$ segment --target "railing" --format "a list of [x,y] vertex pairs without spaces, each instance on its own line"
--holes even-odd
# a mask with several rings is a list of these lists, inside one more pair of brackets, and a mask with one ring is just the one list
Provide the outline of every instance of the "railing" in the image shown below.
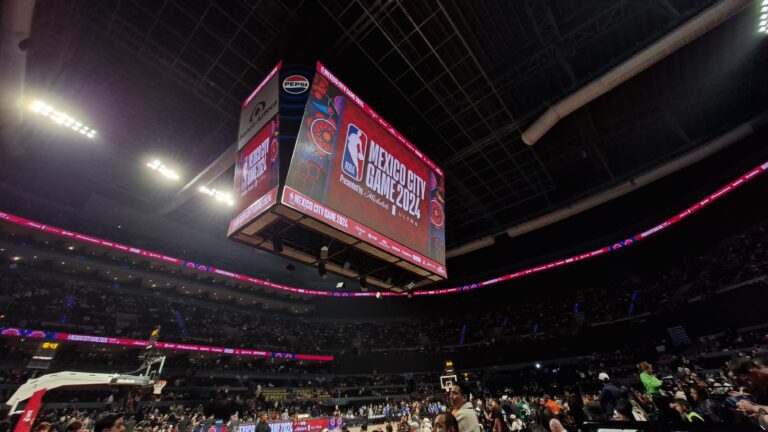
[[679,423],[643,422],[620,422],[612,421],[610,422],[588,422],[584,424],[580,428],[582,432],[598,432],[602,431],[619,432],[650,432],[654,431],[663,432],[688,432],[710,432],[733,431],[754,432],[762,430],[757,426],[750,423],[689,423],[691,422]]

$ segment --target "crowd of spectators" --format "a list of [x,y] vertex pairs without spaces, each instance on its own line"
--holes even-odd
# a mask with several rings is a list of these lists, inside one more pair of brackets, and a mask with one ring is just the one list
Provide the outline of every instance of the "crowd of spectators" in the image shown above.
[[[760,351],[732,358],[724,368],[705,370],[693,360],[686,358],[665,365],[657,370],[647,362],[639,362],[631,380],[623,379],[624,384],[606,372],[600,372],[595,381],[601,384],[599,391],[583,392],[581,386],[564,386],[562,393],[556,394],[544,392],[536,396],[511,397],[512,403],[517,405],[517,409],[507,410],[507,415],[512,412],[530,418],[529,426],[535,429],[548,427],[554,431],[558,423],[575,430],[586,421],[601,422],[606,420],[639,422],[654,421],[670,423],[700,422],[717,423],[759,423],[765,425],[766,382],[765,375],[768,371],[765,364],[766,352]],[[482,402],[476,401],[477,410],[482,410]]]
[[88,275],[72,276],[43,271],[25,264],[8,262],[0,267],[0,303],[6,316],[4,324],[55,330],[70,330],[99,335],[144,338],[154,326],[162,324],[164,336],[169,340],[213,343],[243,348],[262,347],[278,350],[313,350],[317,352],[336,352],[360,350],[380,351],[445,348],[441,336],[448,328],[458,332],[466,322],[471,322],[462,338],[465,345],[501,342],[527,336],[546,337],[564,332],[572,332],[580,326],[652,313],[669,308],[671,303],[704,299],[729,286],[764,276],[768,267],[767,249],[768,237],[762,224],[725,241],[714,250],[695,259],[686,260],[647,279],[633,276],[619,282],[584,287],[561,293],[556,301],[537,301],[523,308],[516,304],[496,306],[484,312],[472,312],[466,316],[444,316],[398,317],[382,320],[318,320],[311,317],[288,317],[213,299],[191,298],[134,286],[122,286],[91,279]]
[[[700,338],[683,354],[658,353],[652,365],[643,361],[649,353],[642,351],[596,353],[585,357],[546,361],[535,365],[503,371],[493,368],[471,372],[461,378],[465,391],[472,394],[470,402],[479,424],[488,432],[512,430],[557,431],[557,423],[573,431],[586,421],[726,422],[758,422],[768,394],[767,367],[768,334],[764,328],[724,333]],[[290,380],[251,379],[223,378],[190,373],[199,370],[198,365],[189,362],[169,365],[166,390],[160,396],[104,390],[84,390],[55,393],[47,401],[72,403],[102,401],[102,408],[85,410],[72,407],[64,410],[46,410],[41,420],[57,431],[62,431],[74,420],[93,426],[102,412],[124,412],[127,425],[143,432],[164,430],[193,431],[196,425],[211,424],[214,420],[252,422],[264,411],[269,420],[291,419],[300,414],[316,416],[342,415],[351,422],[390,422],[400,430],[422,430],[432,424],[438,414],[458,410],[450,396],[437,386],[438,374],[375,374],[364,376],[338,376],[320,373],[309,378],[287,372]],[[91,351],[85,357],[94,362],[129,363],[127,354],[115,355]],[[30,376],[20,366],[2,371],[10,378],[5,384],[18,384]],[[4,344],[2,348],[3,358],[21,360],[30,351]],[[337,398],[374,395],[336,407]],[[77,363],[77,356],[57,358],[60,363]],[[497,418],[505,422],[503,427],[496,423]],[[301,384],[293,389],[285,384]],[[378,391],[392,388],[392,393]]]
[[[616,356],[611,353],[593,356],[596,376],[590,371],[582,378],[554,386],[510,388],[497,387],[491,377],[475,371],[469,379],[460,381],[448,390],[435,389],[428,395],[411,394],[400,400],[384,398],[375,402],[341,407],[320,401],[315,395],[301,400],[272,400],[264,397],[263,389],[241,395],[225,395],[190,407],[182,400],[170,399],[170,403],[160,407],[158,401],[167,399],[133,393],[118,396],[116,392],[111,393],[103,408],[95,410],[64,409],[44,411],[37,424],[58,431],[68,431],[73,422],[80,422],[80,429],[92,429],[107,412],[119,412],[126,424],[126,431],[165,431],[192,432],[198,425],[211,426],[218,420],[231,426],[258,421],[259,417],[270,421],[291,420],[301,413],[313,416],[343,416],[346,421],[388,425],[397,431],[428,432],[447,419],[450,424],[456,423],[454,432],[542,431],[583,430],[585,423],[624,422],[660,422],[672,425],[690,423],[749,424],[765,426],[768,390],[768,352],[763,350],[768,340],[764,331],[746,332],[740,353],[729,353],[728,360],[716,368],[708,368],[701,362],[707,354],[700,343],[695,356],[661,357],[656,364],[641,361],[634,365],[634,371],[622,371],[623,365],[608,362],[622,362],[632,358],[633,354]],[[764,345],[751,345],[747,339]],[[347,384],[360,384],[353,379]],[[714,339],[725,339],[724,334]]]
[[[459,432],[478,432],[465,429],[467,416],[459,413],[466,402],[485,431],[577,429],[583,421],[742,422],[764,422],[768,391],[764,328],[736,332],[723,322],[721,333],[697,339],[685,353],[649,352],[648,347],[540,362],[524,367],[489,368],[476,371],[447,396],[437,386],[437,374],[371,374],[364,376],[335,376],[329,365],[239,359],[234,357],[177,355],[169,358],[168,389],[160,396],[115,393],[108,390],[53,394],[50,401],[75,402],[98,400],[104,405],[97,409],[45,410],[38,423],[56,431],[68,431],[78,421],[81,429],[94,428],[105,411],[124,413],[125,426],[138,431],[190,431],[217,418],[236,423],[255,421],[263,412],[269,420],[292,418],[298,414],[343,416],[368,421],[388,421],[400,431],[430,428],[438,413],[456,412]],[[140,339],[146,339],[152,329],[161,324],[163,340],[248,348],[266,348],[286,352],[396,353],[406,350],[452,350],[444,334],[462,328],[462,346],[480,351],[492,344],[573,334],[579,327],[664,313],[676,304],[708,301],[716,295],[727,295],[740,284],[761,288],[768,273],[768,234],[763,223],[725,240],[703,255],[680,261],[653,274],[563,291],[552,301],[499,305],[457,316],[426,314],[422,316],[351,320],[281,315],[202,295],[181,296],[178,292],[152,290],[137,284],[112,284],[98,273],[72,275],[0,255],[0,325]],[[56,367],[129,369],[136,365],[136,352],[102,352],[85,348],[59,352]],[[4,341],[0,341],[0,394],[3,398],[32,375],[23,367],[30,355],[30,347]],[[42,244],[33,238],[13,238],[2,232],[3,239],[30,248],[66,253],[87,262],[116,260],[108,255],[79,255],[62,244]],[[121,259],[119,266],[165,272],[147,263]],[[350,399],[338,408],[334,400]],[[223,377],[213,371],[234,372]]]

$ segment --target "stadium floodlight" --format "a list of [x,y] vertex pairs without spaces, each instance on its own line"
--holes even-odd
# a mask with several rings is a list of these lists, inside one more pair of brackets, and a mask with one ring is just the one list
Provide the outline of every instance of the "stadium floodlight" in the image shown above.
[[758,28],[758,32],[763,33],[768,33],[768,0],[763,0],[762,3],[761,8]]
[[[234,200],[231,193],[220,191],[214,188],[209,188],[206,186],[200,186],[199,191],[213,198],[218,202],[225,203],[229,206],[234,206]],[[282,248],[282,246],[279,247]]]
[[32,112],[43,117],[47,118],[57,125],[65,127],[83,135],[90,139],[94,138],[96,134],[96,130],[84,125],[81,121],[73,118],[64,112],[56,110],[50,105],[44,102],[36,100],[28,107]]
[[154,160],[151,162],[147,163],[147,167],[153,170],[158,172],[165,177],[172,180],[179,180],[180,176],[173,170],[169,168],[159,160]]

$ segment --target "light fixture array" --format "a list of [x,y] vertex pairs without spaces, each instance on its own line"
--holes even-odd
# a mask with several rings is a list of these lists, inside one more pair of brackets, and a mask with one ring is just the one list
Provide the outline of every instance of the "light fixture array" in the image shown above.
[[72,130],[91,139],[96,136],[96,130],[90,128],[78,120],[63,112],[57,110],[48,104],[38,100],[32,103],[29,108],[33,112],[49,119],[56,124]]
[[760,17],[758,31],[762,33],[768,33],[768,0],[763,0],[761,4]]
[[174,171],[169,168],[159,160],[155,160],[147,164],[147,168],[148,167],[153,170],[158,172],[165,177],[172,180],[177,180],[181,177]]
[[209,188],[206,186],[202,186],[199,188],[200,192],[201,192],[212,197],[219,202],[225,203],[230,206],[234,206],[234,200],[231,193],[220,191],[214,188]]

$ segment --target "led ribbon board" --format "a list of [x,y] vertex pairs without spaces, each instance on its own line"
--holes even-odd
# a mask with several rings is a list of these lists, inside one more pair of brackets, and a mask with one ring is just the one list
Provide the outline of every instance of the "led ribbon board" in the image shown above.
[[[742,186],[768,170],[768,161],[766,161],[684,210],[659,224],[635,235],[598,249],[494,278],[458,287],[435,290],[414,291],[413,295],[440,295],[464,292],[525,276],[602,255],[631,245],[647,238],[687,218]],[[44,224],[0,211],[0,219],[21,226],[74,240],[97,245],[154,259],[184,267],[193,267],[198,270],[213,273],[241,281],[300,295],[334,297],[373,297],[379,295],[385,297],[405,297],[406,293],[382,292],[333,292],[301,288],[280,284],[232,272],[206,265],[192,262],[151,251],[129,246]]]
[[[73,334],[62,332],[29,329],[10,327],[0,327],[0,336],[70,342],[89,343],[146,348],[151,342],[145,340],[138,340],[123,338]],[[333,356],[288,353],[221,347],[169,342],[155,342],[154,346],[160,350],[182,351],[251,357],[265,357],[326,362],[335,360]],[[40,347],[49,353],[48,357],[52,358],[55,351],[59,346],[59,342],[43,342]]]

